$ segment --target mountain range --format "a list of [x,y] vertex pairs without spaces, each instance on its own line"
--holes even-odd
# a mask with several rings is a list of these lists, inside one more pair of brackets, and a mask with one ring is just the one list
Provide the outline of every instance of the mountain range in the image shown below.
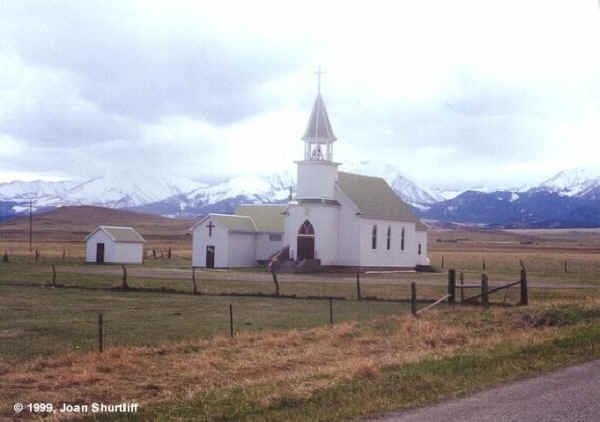
[[[140,211],[172,217],[197,217],[210,212],[229,213],[242,203],[270,203],[287,201],[295,182],[291,171],[268,175],[247,175],[218,180],[204,181],[135,172],[122,172],[106,176],[74,181],[47,182],[43,181],[22,182],[18,181],[0,184],[0,220],[27,213],[30,199],[35,212],[68,205],[91,205]],[[413,206],[417,214],[426,219],[502,227],[600,227],[600,168],[583,167],[562,171],[539,185],[522,189],[489,191],[469,189],[462,191],[447,191],[439,189],[424,189],[405,177],[395,165],[368,161],[346,164],[341,170],[383,177],[401,198]]]

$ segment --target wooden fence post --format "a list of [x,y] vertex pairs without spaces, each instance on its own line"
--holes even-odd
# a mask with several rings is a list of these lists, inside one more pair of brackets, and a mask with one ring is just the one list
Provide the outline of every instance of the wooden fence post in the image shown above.
[[129,288],[127,280],[127,270],[125,266],[126,265],[122,265],[122,273],[123,271],[122,278],[122,289],[124,290],[128,290]]
[[36,248],[34,252],[34,259],[35,263],[38,263],[40,256],[39,250]]
[[63,249],[62,256],[62,257],[63,262],[66,258],[66,249]]
[[456,280],[456,273],[455,269],[449,269],[448,272],[448,303],[453,305],[455,302]]
[[521,299],[519,304],[524,306],[529,304],[528,303],[528,297],[527,276],[527,271],[523,269],[521,271],[520,285],[521,295]]
[[465,272],[461,271],[459,276],[461,288],[460,289],[461,303],[464,302],[464,273]]
[[103,352],[104,339],[103,338],[103,314],[99,312],[98,317],[98,347],[99,353]]
[[272,273],[273,281],[275,285],[275,294],[276,296],[280,296],[280,288],[275,270],[276,269],[272,268],[271,273]]
[[411,312],[415,317],[417,313],[417,306],[416,283],[412,281],[411,286]]
[[172,251],[170,247],[168,249],[167,256],[169,260],[172,258]]
[[333,300],[330,296],[329,301],[329,324],[332,325],[333,325]]
[[489,305],[488,288],[489,290],[488,281],[488,277],[484,272],[481,277],[481,293],[482,305],[487,307]]
[[56,287],[56,273],[55,264],[51,264],[52,276],[52,286]]
[[444,255],[442,255],[441,260],[441,268],[444,268]]
[[527,271],[526,265],[525,264],[523,260],[519,259],[519,262],[521,269]]
[[485,271],[486,269],[486,262],[485,258],[482,258],[482,270]]
[[568,262],[565,258],[564,263],[564,272],[567,273],[568,273]]
[[232,304],[229,304],[229,308],[230,324],[230,335],[233,339],[234,335],[234,328],[233,317]]
[[356,282],[357,298],[359,301],[362,300],[360,282],[360,274],[358,271],[356,274]]
[[197,293],[196,273],[196,267],[192,267],[192,276],[193,290],[193,294],[196,295]]
[[3,262],[4,262],[8,263],[9,261],[8,252],[6,249],[3,256]]

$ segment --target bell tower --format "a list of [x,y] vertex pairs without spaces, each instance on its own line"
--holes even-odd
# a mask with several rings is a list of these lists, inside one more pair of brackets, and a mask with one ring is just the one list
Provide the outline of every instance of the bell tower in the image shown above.
[[304,152],[304,160],[296,162],[297,166],[297,199],[334,199],[335,185],[337,178],[337,169],[339,163],[333,162],[333,144],[337,139],[334,135],[320,90],[320,82],[322,73],[320,69],[316,72],[318,79],[318,91],[306,129],[301,140],[305,143]]

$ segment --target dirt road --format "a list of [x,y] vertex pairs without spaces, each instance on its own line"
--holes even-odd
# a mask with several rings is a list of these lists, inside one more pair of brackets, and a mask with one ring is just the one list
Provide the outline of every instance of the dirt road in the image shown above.
[[448,401],[437,405],[412,411],[386,415],[372,421],[387,422],[407,422],[426,421],[463,422],[476,421],[480,422],[495,421],[596,421],[600,420],[600,360],[572,367],[553,373],[513,383],[497,388],[479,393],[465,399]]

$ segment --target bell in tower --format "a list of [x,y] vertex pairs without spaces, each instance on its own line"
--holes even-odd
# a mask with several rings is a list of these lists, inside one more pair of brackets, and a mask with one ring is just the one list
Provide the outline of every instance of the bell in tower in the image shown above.
[[319,92],[314,104],[306,130],[302,139],[305,143],[305,160],[322,160],[333,161],[333,154],[332,145],[336,138],[333,133],[325,105]]

